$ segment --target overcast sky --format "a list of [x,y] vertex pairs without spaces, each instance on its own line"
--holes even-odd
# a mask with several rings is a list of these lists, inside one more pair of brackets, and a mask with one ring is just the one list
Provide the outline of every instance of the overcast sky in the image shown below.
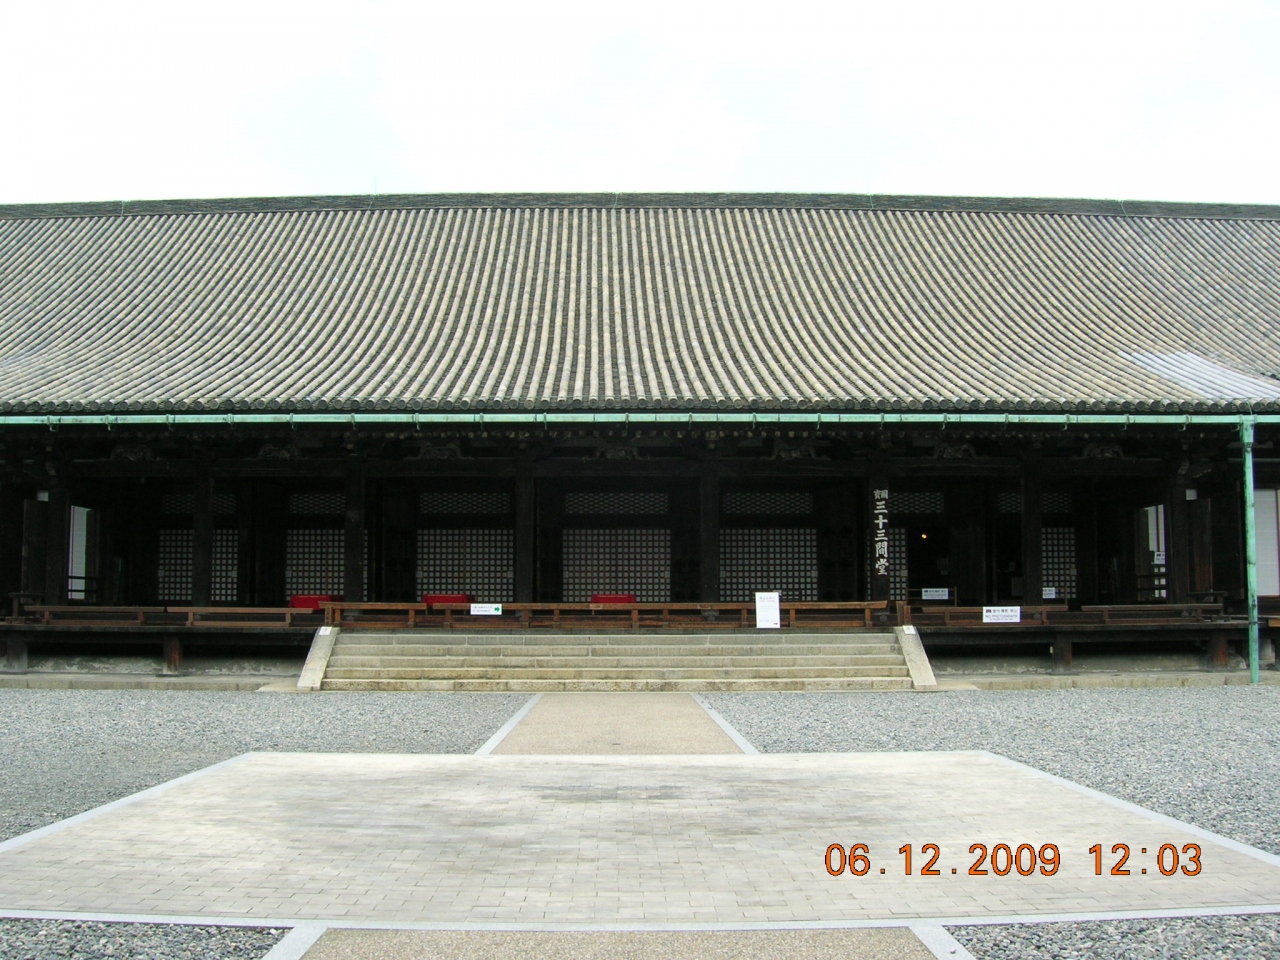
[[555,0],[281,4],[220,2],[58,4],[4,3],[0,153],[0,202],[454,191],[775,191],[1089,197],[1280,203],[1280,0],[1001,2],[706,2],[580,3]]

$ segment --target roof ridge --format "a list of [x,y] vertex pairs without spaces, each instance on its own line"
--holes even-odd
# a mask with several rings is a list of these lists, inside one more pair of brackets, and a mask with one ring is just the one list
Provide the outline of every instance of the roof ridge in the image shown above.
[[501,209],[610,209],[625,208],[712,209],[741,208],[770,209],[805,209],[1046,214],[1141,218],[1280,220],[1280,205],[1054,198],[1018,198],[813,193],[457,193],[154,200],[22,204],[0,205],[0,219],[38,219],[207,214],[433,209],[440,208]]

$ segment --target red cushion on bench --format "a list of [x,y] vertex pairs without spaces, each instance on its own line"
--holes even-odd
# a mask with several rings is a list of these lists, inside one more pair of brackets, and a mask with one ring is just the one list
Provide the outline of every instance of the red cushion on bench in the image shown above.
[[448,594],[424,594],[422,598],[422,602],[429,605],[444,604],[455,604],[472,603],[476,601],[474,595],[463,593],[450,593]]
[[342,595],[322,594],[301,594],[289,596],[288,607],[298,609],[307,609],[313,611],[320,611],[322,602],[342,602]]
[[614,594],[592,594],[589,602],[600,604],[632,604],[637,602],[635,594]]

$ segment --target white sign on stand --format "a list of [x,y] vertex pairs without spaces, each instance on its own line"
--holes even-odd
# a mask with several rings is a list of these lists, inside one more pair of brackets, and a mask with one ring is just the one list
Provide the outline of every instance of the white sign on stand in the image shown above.
[[922,588],[922,600],[946,600],[950,598],[950,593],[949,588]]
[[1020,623],[1021,617],[1021,606],[995,606],[989,607],[983,606],[983,623]]
[[472,603],[470,606],[470,615],[477,616],[497,616],[502,614],[502,604],[482,603]]
[[780,608],[780,592],[755,592],[756,616],[756,628],[777,629],[781,627]]
[[1058,588],[1055,586],[1046,586],[1042,588],[1042,598],[1047,600],[1052,599],[1058,599]]

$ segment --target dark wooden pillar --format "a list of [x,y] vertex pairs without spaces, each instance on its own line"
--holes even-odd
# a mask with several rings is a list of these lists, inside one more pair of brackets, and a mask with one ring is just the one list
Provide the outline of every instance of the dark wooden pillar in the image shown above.
[[416,553],[419,510],[417,490],[408,484],[388,484],[384,488],[381,507],[384,548],[382,564],[383,593],[382,599],[393,602],[419,601],[422,595],[417,591],[417,558]]
[[193,486],[193,539],[192,568],[192,603],[197,606],[207,606],[212,602],[213,586],[213,562],[214,516],[213,510],[214,482],[206,464],[202,464]]
[[539,482],[537,493],[537,536],[535,588],[535,600],[541,602],[559,602],[563,595],[563,558],[562,551],[564,516],[564,488],[553,481],[544,479]]
[[10,594],[21,591],[23,517],[24,508],[22,495],[11,483],[0,483],[0,598],[7,600]]
[[163,673],[167,675],[175,675],[181,672],[182,660],[182,640],[177,634],[165,636],[162,642],[163,652]]
[[1166,576],[1168,601],[1174,603],[1182,603],[1187,601],[1190,588],[1190,542],[1188,505],[1186,497],[1187,486],[1185,481],[1174,480],[1166,488],[1165,506],[1166,524]]
[[1053,664],[1052,668],[1054,673],[1065,673],[1071,670],[1073,662],[1073,642],[1059,634],[1054,639],[1052,646],[1052,658]]
[[964,480],[956,483],[948,492],[947,508],[950,521],[949,570],[956,603],[962,606],[977,606],[987,602],[988,596],[986,575],[988,568],[986,528],[986,494],[984,481],[979,480]]
[[868,480],[867,499],[868,531],[871,547],[869,578],[870,586],[870,601],[888,600],[890,596],[890,567],[893,560],[889,538],[889,484],[887,476],[884,472],[873,470]]
[[531,463],[521,462],[517,467],[515,498],[514,581],[514,598],[516,602],[523,603],[533,602],[535,598],[535,574],[537,531],[537,513],[536,490]]
[[254,536],[255,490],[252,481],[239,481],[235,486],[235,517],[237,544],[237,568],[236,603],[240,605],[250,605],[254,589],[255,540]]
[[1023,605],[1035,606],[1043,603],[1042,492],[1042,472],[1039,460],[1025,460],[1022,469],[1022,529]]
[[720,478],[715,464],[704,461],[701,467],[699,497],[699,578],[700,582],[699,595],[703,603],[715,603],[720,601],[720,544],[721,510]]
[[22,548],[21,592],[25,595],[23,601],[29,603],[44,602],[47,580],[48,503],[44,501],[30,500],[24,502]]
[[347,476],[345,491],[346,495],[344,549],[344,597],[347,602],[364,602],[365,550],[365,504],[366,484],[363,469],[352,467]]
[[45,602],[49,604],[62,604],[67,602],[69,518],[69,498],[66,486],[60,476],[52,480],[49,486],[45,584]]
[[1097,481],[1090,479],[1079,482],[1075,488],[1072,499],[1076,540],[1077,594],[1081,604],[1096,604],[1101,602],[1099,594],[1099,555],[1098,532]]
[[254,501],[255,530],[254,571],[254,590],[253,605],[278,606],[287,602],[285,577],[287,516],[288,500],[283,486],[279,482],[261,481],[256,488]]

